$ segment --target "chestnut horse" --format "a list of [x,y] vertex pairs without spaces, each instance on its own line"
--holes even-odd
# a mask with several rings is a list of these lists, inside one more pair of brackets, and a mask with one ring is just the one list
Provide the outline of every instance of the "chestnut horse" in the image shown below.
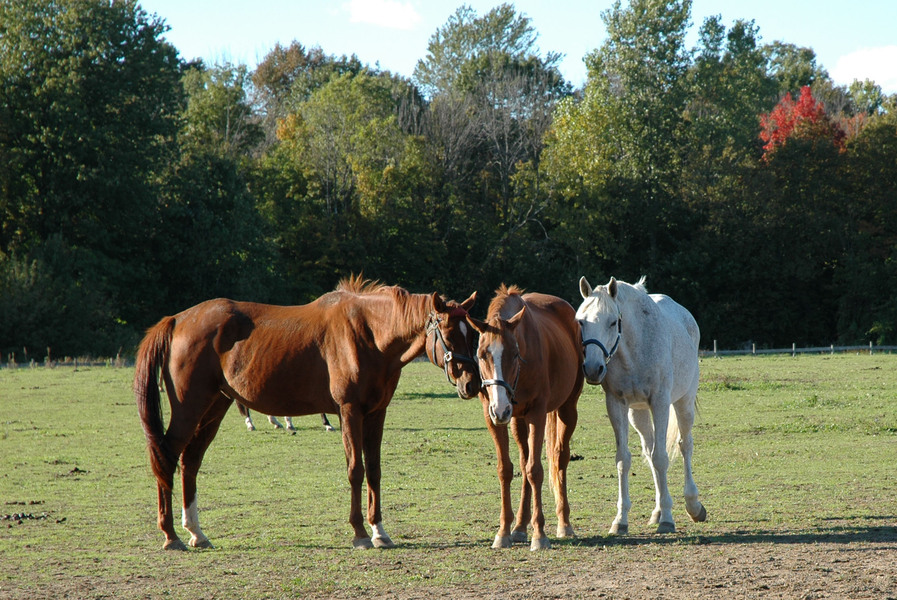
[[[466,349],[474,333],[463,322],[476,294],[459,304],[434,294],[412,294],[399,287],[388,287],[356,277],[342,281],[336,290],[302,306],[276,306],[220,299],[207,301],[162,320],[149,330],[138,350],[134,389],[158,491],[158,525],[165,535],[164,549],[185,549],[173,526],[172,497],[174,472],[180,464],[183,499],[183,526],[191,533],[190,547],[212,547],[199,525],[195,481],[205,452],[215,435],[226,412],[235,400],[261,413],[293,416],[329,412],[339,413],[351,493],[350,523],[354,530],[354,548],[389,547],[394,545],[382,525],[380,490],[380,449],[387,407],[395,391],[403,366],[422,353],[435,326],[448,344]],[[478,371],[464,363],[455,370],[461,392],[481,387]],[[172,411],[168,428],[164,429],[158,373],[160,369]],[[367,534],[362,515],[362,483],[366,474],[368,491],[367,518],[374,535]]]
[[[501,495],[500,526],[492,547],[505,548],[516,542],[526,542],[528,521],[533,527],[531,551],[551,547],[545,533],[541,491],[543,480],[541,457],[543,438],[549,463],[549,481],[555,495],[558,537],[573,537],[567,497],[566,472],[570,457],[570,439],[577,424],[577,403],[583,387],[582,356],[580,344],[580,328],[571,305],[557,297],[536,293],[523,294],[519,288],[502,285],[490,304],[485,322],[467,316],[467,320],[480,334],[477,355],[484,388],[480,393],[486,423],[496,447]],[[511,528],[512,512],[510,490],[513,468],[509,452],[508,423],[519,448],[521,471],[524,475],[520,503],[513,532]]]

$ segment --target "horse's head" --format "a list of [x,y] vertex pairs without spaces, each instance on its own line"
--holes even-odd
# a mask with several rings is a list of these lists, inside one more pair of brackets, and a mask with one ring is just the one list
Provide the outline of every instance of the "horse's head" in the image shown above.
[[619,347],[622,330],[622,315],[617,300],[618,284],[613,276],[607,285],[593,289],[584,276],[580,280],[580,291],[584,300],[576,312],[576,319],[580,322],[584,356],[583,369],[588,384],[599,385],[607,374],[607,366]]
[[476,291],[469,298],[460,304],[452,300],[444,301],[434,293],[434,310],[430,315],[427,326],[427,335],[426,352],[430,362],[443,369],[449,382],[456,386],[459,396],[466,399],[474,397],[482,386],[480,375],[474,355],[476,331],[466,323],[467,312],[476,302]]
[[510,421],[513,411],[514,399],[523,361],[520,355],[520,348],[515,332],[525,313],[525,306],[507,321],[495,315],[489,322],[483,322],[468,316],[467,321],[480,333],[477,355],[483,386],[488,402],[488,413],[494,425],[505,425]]

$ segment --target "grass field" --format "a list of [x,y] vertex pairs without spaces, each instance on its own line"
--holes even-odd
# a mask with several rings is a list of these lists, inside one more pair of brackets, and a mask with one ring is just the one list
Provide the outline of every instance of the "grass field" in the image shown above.
[[[670,476],[678,533],[658,537],[648,525],[654,494],[649,468],[633,461],[631,535],[620,539],[605,535],[615,513],[616,491],[613,439],[600,388],[586,387],[572,449],[581,459],[570,464],[571,519],[578,538],[555,541],[550,552],[530,553],[527,545],[500,552],[489,548],[497,527],[499,503],[494,452],[478,400],[459,400],[440,371],[425,363],[408,365],[388,413],[383,448],[384,525],[399,547],[384,551],[352,551],[345,461],[339,434],[324,432],[316,415],[295,419],[299,432],[292,436],[257,419],[258,432],[247,432],[235,409],[228,414],[199,474],[200,521],[216,549],[181,553],[160,551],[163,537],[156,527],[156,495],[131,389],[132,369],[108,367],[0,369],[0,598],[287,598],[332,597],[445,598],[465,597],[746,598],[897,598],[897,355],[704,358],[695,439],[695,477],[710,518],[706,523],[690,523],[681,500],[682,462],[674,461]],[[545,484],[547,531],[554,532],[554,506]]]

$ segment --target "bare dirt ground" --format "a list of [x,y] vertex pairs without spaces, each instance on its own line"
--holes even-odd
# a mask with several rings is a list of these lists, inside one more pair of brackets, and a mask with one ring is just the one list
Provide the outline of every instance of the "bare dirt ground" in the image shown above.
[[384,597],[400,600],[435,598],[472,598],[487,599],[510,598],[546,599],[595,598],[642,600],[679,599],[709,600],[767,598],[808,600],[825,599],[860,599],[897,600],[897,527],[873,527],[860,534],[833,534],[824,536],[781,533],[746,535],[743,542],[700,540],[695,544],[674,548],[657,546],[649,539],[628,539],[622,543],[639,545],[639,550],[618,553],[596,550],[597,556],[562,570],[521,580],[515,589],[487,590],[481,588],[429,590],[425,593],[388,594]]
[[[651,535],[579,540],[535,558],[524,546],[501,552],[511,553],[514,574],[509,575],[506,561],[500,566],[484,564],[481,581],[454,585],[418,583],[401,588],[381,589],[362,584],[364,574],[358,573],[346,579],[360,584],[298,589],[284,584],[293,576],[278,569],[268,573],[247,564],[233,564],[224,572],[249,578],[240,585],[212,583],[174,571],[168,574],[178,580],[164,595],[169,598],[241,598],[247,594],[254,598],[385,598],[393,600],[491,599],[530,599],[543,600],[589,598],[629,600],[691,599],[696,600],[764,599],[858,599],[897,600],[897,529],[891,516],[868,519],[869,526],[856,527],[853,523],[834,522],[822,530],[793,532],[782,528],[765,531],[732,531],[696,536],[659,538]],[[57,565],[58,579],[36,587],[15,585],[29,576],[14,565],[4,564],[4,572],[13,578],[0,584],[0,599],[75,598],[152,598],[159,595],[151,580],[135,572],[121,578],[102,575],[101,562],[91,572],[69,573],[66,565]],[[364,562],[369,569],[421,570],[420,553],[415,557],[396,551],[379,551]],[[217,570],[212,549],[204,561],[210,570]],[[332,579],[334,574],[321,572],[312,579]],[[453,547],[445,552],[466,553],[471,549]]]

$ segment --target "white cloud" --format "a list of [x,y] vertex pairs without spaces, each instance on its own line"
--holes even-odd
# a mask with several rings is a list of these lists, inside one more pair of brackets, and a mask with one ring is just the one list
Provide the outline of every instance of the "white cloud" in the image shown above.
[[864,48],[840,57],[830,72],[832,79],[837,83],[843,85],[849,85],[855,80],[862,80],[870,79],[880,86],[886,94],[897,93],[897,44],[875,48]]
[[342,5],[349,14],[352,23],[366,23],[392,29],[411,30],[422,20],[421,16],[415,9],[411,2],[395,0],[350,0]]

